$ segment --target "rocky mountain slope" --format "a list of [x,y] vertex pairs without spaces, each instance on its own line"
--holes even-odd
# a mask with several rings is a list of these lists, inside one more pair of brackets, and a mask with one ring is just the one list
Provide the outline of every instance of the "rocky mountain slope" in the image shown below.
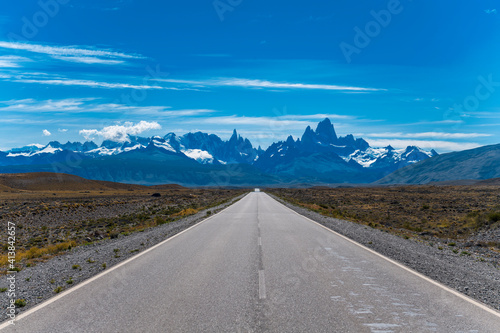
[[391,174],[379,180],[377,184],[423,184],[433,182],[451,181],[468,179],[481,180],[500,177],[500,144],[496,144],[458,152],[446,153],[406,167],[398,170]]

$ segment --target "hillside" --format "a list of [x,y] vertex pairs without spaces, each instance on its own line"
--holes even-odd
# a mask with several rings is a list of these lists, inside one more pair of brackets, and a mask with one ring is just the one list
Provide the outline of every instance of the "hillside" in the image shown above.
[[144,186],[124,184],[102,181],[95,181],[82,178],[78,176],[60,173],[40,172],[35,172],[31,173],[5,174],[0,174],[0,190],[15,190],[38,191],[100,191],[117,190],[140,189],[148,189]]
[[458,152],[454,152],[440,155],[400,169],[374,183],[377,184],[424,184],[432,182],[443,182],[459,180],[483,180],[500,177],[500,144],[497,144]]

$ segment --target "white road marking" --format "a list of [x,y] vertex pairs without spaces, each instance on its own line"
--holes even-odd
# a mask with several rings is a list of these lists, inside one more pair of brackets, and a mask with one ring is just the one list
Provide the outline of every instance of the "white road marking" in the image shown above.
[[[106,270],[99,274],[84,281],[72,288],[54,297],[53,297],[29,310],[20,314],[21,315],[16,316],[15,322],[16,322],[47,306],[62,298],[79,289],[103,276],[134,260],[149,252],[171,240],[209,220],[222,213],[234,205],[232,204],[227,207],[218,213],[211,216],[201,221],[177,234],[132,257]],[[9,321],[5,321],[4,323],[0,325],[0,330],[10,326]],[[240,199],[241,201],[244,197]]]
[[259,299],[265,299],[266,297],[265,279],[264,274],[264,270],[259,270]]
[[297,215],[309,221],[334,234],[344,239],[389,262],[413,274],[458,297],[500,318],[500,312],[463,294],[440,283],[428,277],[385,256],[355,241],[333,230],[328,228],[313,220],[305,216],[298,213],[280,202],[275,200],[279,204],[286,208]]
[[261,246],[262,246],[262,241],[261,237],[258,237],[258,245]]

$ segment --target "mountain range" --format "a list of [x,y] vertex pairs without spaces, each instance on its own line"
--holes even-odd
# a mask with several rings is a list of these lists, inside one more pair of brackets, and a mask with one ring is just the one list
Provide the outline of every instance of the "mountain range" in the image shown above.
[[496,178],[500,178],[500,144],[495,145],[490,145],[468,150],[443,154],[396,171],[378,181],[377,184],[423,184],[435,182],[448,182],[460,180],[480,180]]
[[412,146],[400,150],[390,146],[379,148],[371,147],[363,138],[355,138],[351,135],[341,137],[336,134],[333,123],[327,118],[317,124],[315,131],[310,127],[306,128],[301,138],[288,137],[285,141],[275,142],[265,150],[254,147],[249,140],[240,136],[235,129],[229,140],[225,141],[216,135],[199,132],[179,136],[174,133],[147,138],[129,135],[126,141],[120,142],[105,139],[100,146],[91,141],[60,143],[54,140],[45,145],[32,145],[0,152],[0,173],[35,172],[59,172],[77,175],[89,179],[152,185],[164,183],[174,183],[190,186],[234,186],[314,184],[337,183],[369,183],[382,179],[395,171],[438,155],[434,150],[428,151]]

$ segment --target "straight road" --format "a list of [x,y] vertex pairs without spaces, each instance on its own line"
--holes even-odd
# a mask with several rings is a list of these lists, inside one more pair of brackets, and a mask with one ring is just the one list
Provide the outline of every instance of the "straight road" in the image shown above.
[[166,242],[95,279],[47,302],[21,316],[15,326],[5,327],[4,332],[302,332],[500,332],[500,314],[436,284],[328,230],[285,207],[264,193],[251,193],[227,209]]

